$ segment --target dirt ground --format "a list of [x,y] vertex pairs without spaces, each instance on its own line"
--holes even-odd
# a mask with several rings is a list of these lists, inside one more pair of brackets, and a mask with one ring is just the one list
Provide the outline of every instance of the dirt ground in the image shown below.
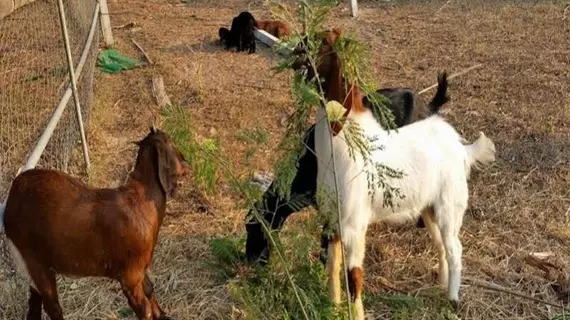
[[[434,84],[439,71],[457,72],[479,63],[482,67],[452,80],[449,91],[452,99],[445,107],[445,116],[467,140],[473,141],[481,130],[496,142],[498,158],[495,166],[483,172],[474,173],[470,182],[470,202],[461,234],[464,251],[464,275],[459,316],[464,319],[549,319],[562,312],[560,308],[482,287],[475,280],[491,282],[513,291],[558,305],[568,303],[570,288],[560,288],[541,271],[525,263],[525,257],[531,252],[554,252],[564,266],[570,265],[570,67],[570,17],[563,19],[565,2],[489,1],[485,4],[463,4],[441,1],[425,3],[409,2],[362,1],[358,19],[350,18],[344,3],[328,23],[354,33],[369,45],[378,86],[404,86],[419,90]],[[273,150],[284,131],[282,120],[292,108],[288,87],[291,74],[271,75],[275,60],[266,48],[253,55],[225,51],[215,43],[219,26],[229,26],[231,18],[247,8],[258,18],[270,17],[260,1],[131,1],[110,1],[111,20],[115,28],[133,22],[137,27],[113,29],[118,49],[128,56],[141,56],[130,41],[131,36],[145,48],[156,64],[116,75],[97,73],[95,100],[89,135],[93,167],[89,181],[98,186],[116,186],[124,181],[134,161],[135,144],[129,143],[147,134],[148,124],[158,110],[149,89],[152,75],[161,74],[164,78],[166,90],[173,101],[188,107],[194,127],[202,137],[219,137],[222,151],[234,164],[242,176],[253,170],[271,170],[275,158]],[[207,242],[213,237],[243,233],[244,210],[235,210],[235,200],[227,185],[220,183],[216,194],[208,198],[209,210],[203,211],[188,185],[182,189],[177,199],[170,202],[151,273],[161,305],[174,319],[222,319],[241,318],[240,306],[233,303],[224,283],[216,282],[205,263],[211,258]],[[437,286],[432,270],[438,258],[426,231],[410,226],[388,230],[373,226],[368,232],[365,292],[390,294],[389,287],[419,295]],[[67,319],[117,319],[120,310],[127,306],[118,284],[103,280],[65,280],[60,281],[60,294]],[[20,278],[6,274],[0,293],[0,320],[23,319],[28,291]],[[247,163],[245,157],[248,147],[235,136],[240,129],[257,125],[268,131],[268,139]],[[383,304],[371,302],[365,307],[374,319],[387,319]],[[429,91],[423,96],[426,101],[435,92]]]

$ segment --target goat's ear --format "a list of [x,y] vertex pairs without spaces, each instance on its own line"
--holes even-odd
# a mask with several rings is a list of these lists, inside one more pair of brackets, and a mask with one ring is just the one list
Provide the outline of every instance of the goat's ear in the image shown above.
[[155,148],[157,157],[156,162],[158,172],[158,176],[160,184],[163,190],[167,196],[171,195],[174,188],[175,181],[173,180],[174,174],[172,172],[176,170],[175,164],[172,163],[172,158],[164,143],[157,143]]

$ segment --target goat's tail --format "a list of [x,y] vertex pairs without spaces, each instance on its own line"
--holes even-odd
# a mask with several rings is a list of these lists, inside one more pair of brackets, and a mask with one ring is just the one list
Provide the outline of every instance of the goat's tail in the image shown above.
[[465,146],[467,154],[467,159],[466,168],[468,174],[471,168],[481,169],[481,168],[494,162],[495,160],[495,152],[496,154],[495,146],[492,140],[487,137],[483,132],[479,132],[479,138],[475,142],[469,145]]
[[449,97],[447,94],[448,81],[447,78],[447,73],[443,72],[438,75],[438,85],[437,90],[434,96],[430,102],[429,101],[428,107],[432,114],[438,113],[440,107],[449,101]]

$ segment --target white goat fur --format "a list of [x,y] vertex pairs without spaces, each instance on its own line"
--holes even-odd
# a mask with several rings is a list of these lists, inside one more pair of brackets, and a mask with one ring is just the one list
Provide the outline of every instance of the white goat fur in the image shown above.
[[[461,143],[461,137],[453,127],[440,117],[435,115],[393,131],[385,131],[374,118],[370,110],[362,112],[350,112],[347,117],[360,125],[366,135],[379,138],[374,144],[383,146],[382,150],[373,151],[371,158],[373,163],[381,163],[391,168],[403,171],[405,177],[388,181],[389,185],[399,188],[404,198],[394,198],[394,209],[383,204],[383,190],[376,188],[374,201],[369,194],[367,176],[362,173],[365,164],[361,156],[356,151],[356,162],[349,156],[344,129],[332,139],[341,204],[340,213],[341,240],[346,249],[347,269],[362,268],[365,250],[365,236],[368,224],[375,222],[394,224],[409,221],[416,222],[421,215],[438,251],[440,283],[447,288],[450,301],[457,302],[460,282],[462,247],[458,235],[468,203],[468,179],[471,168],[491,163],[495,160],[495,144],[481,132],[476,143],[465,146]],[[320,160],[318,164],[318,190],[325,188],[326,192],[334,192],[334,178],[329,130],[322,107],[318,112],[315,138],[316,154]],[[329,289],[333,300],[340,303],[340,243],[329,243],[328,255]],[[355,300],[358,319],[363,319],[364,313],[361,297],[357,296]]]

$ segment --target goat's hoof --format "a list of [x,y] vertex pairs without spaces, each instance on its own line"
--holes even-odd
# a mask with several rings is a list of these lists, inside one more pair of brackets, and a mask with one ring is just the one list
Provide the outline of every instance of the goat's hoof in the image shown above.
[[457,312],[459,309],[459,301],[457,300],[451,300],[450,302],[452,307],[455,312]]

